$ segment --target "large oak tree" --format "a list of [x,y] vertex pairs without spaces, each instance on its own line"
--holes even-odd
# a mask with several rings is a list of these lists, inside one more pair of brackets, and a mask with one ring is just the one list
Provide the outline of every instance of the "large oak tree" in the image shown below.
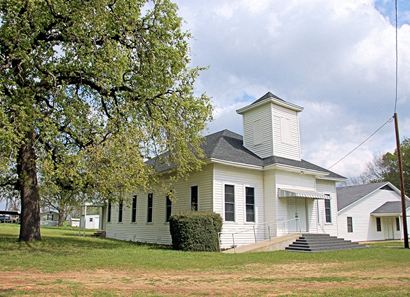
[[150,184],[155,177],[146,160],[167,151],[165,161],[175,164],[175,176],[182,176],[199,167],[201,137],[200,133],[211,114],[210,100],[204,95],[196,96],[193,92],[193,85],[200,69],[189,67],[189,34],[182,29],[176,5],[167,0],[69,0],[0,0],[0,167],[3,185],[14,183],[20,194],[22,207],[20,241],[40,240],[40,186],[47,186],[47,190],[79,191],[97,197],[114,199],[122,194]]

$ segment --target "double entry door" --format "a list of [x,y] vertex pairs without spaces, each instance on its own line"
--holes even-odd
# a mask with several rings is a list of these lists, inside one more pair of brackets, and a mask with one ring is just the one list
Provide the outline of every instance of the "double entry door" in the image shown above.
[[309,232],[308,211],[308,203],[307,198],[287,198],[287,208],[288,224],[287,229],[288,227],[288,232]]

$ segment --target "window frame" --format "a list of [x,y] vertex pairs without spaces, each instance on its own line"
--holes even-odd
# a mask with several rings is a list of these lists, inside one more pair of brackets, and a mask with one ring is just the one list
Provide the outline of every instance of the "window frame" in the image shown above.
[[170,195],[167,195],[165,201],[166,199],[165,210],[165,222],[168,223],[170,218],[172,214],[172,201],[169,196]]
[[112,211],[112,206],[111,201],[109,201],[107,207],[107,223],[111,223]]
[[118,223],[122,223],[123,221],[123,200],[120,200],[118,204]]
[[[198,211],[199,209],[199,189],[198,185],[192,185],[190,188],[190,203],[191,211]],[[196,201],[193,200],[193,189],[196,189],[196,195],[195,199]]]
[[147,198],[147,219],[146,221],[148,224],[153,223],[153,193],[148,193]]
[[401,226],[400,222],[400,218],[398,217],[395,218],[396,226],[396,231],[401,231],[401,227],[400,224]]
[[[350,215],[350,217],[348,215],[347,220],[347,233],[353,233],[353,219]],[[349,221],[350,218],[350,222]]]
[[[255,223],[256,221],[256,216],[255,197],[255,187],[249,186],[245,186],[245,221],[248,223]],[[248,203],[248,189],[252,189],[253,191],[253,193],[252,197],[253,201],[252,203]],[[252,220],[248,220],[248,206],[251,206],[252,208],[252,212],[253,218]]]
[[380,217],[376,217],[376,231],[378,232],[382,232],[381,219]]
[[131,223],[136,223],[137,217],[137,197],[138,199],[137,195],[134,195],[132,200],[131,213]]
[[[231,184],[224,184],[224,221],[227,222],[234,222],[236,221],[235,204],[235,185]],[[233,191],[233,202],[227,202],[226,200],[227,196],[227,187],[232,187]],[[233,219],[231,219],[227,220],[227,204],[232,205],[233,205],[233,210],[232,215],[233,213]],[[230,211],[229,213],[231,213]]]
[[[325,217],[325,223],[328,224],[332,224],[332,216],[331,201],[330,194],[323,194],[329,197],[329,199],[324,199],[324,203]],[[327,208],[327,204],[326,206],[327,202],[328,203],[328,207]],[[329,221],[328,219],[329,217]]]

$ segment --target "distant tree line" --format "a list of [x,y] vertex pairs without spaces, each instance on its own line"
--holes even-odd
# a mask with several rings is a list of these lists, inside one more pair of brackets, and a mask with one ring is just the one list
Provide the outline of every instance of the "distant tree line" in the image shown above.
[[[398,188],[400,188],[400,181],[397,158],[397,149],[393,152],[388,152],[382,155],[375,157],[373,161],[368,164],[365,172],[358,177],[350,179],[350,183],[354,184],[358,184],[387,181],[390,182]],[[403,164],[403,169],[405,185],[405,192],[408,196],[410,193],[410,138],[405,138],[401,144],[401,149]]]

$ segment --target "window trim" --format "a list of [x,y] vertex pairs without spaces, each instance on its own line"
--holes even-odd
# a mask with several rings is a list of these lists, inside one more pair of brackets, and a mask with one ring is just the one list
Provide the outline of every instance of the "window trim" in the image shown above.
[[400,217],[396,217],[395,219],[396,225],[396,231],[401,231]]
[[147,216],[146,220],[147,224],[152,224],[153,222],[153,193],[148,193],[147,198]]
[[[244,188],[244,193],[245,199],[244,203],[245,207],[245,222],[248,223],[256,223],[256,201],[255,203],[256,190],[254,186],[252,186],[246,185]],[[247,189],[253,189],[253,204],[248,204],[253,206],[253,220],[248,220],[248,212],[247,205],[248,207],[247,198]]]
[[376,231],[378,232],[382,232],[381,219],[380,217],[376,217]]
[[[347,233],[353,233],[353,218],[350,216],[348,216],[347,219]],[[349,218],[350,220],[350,225],[349,222]],[[350,230],[349,228],[350,226]]]
[[[325,217],[325,224],[332,224],[332,222],[333,224],[332,215],[331,198],[329,199],[324,199],[324,203]],[[326,204],[327,202],[325,201],[328,201],[329,205],[328,209],[327,207],[326,209]],[[328,216],[327,211],[329,211],[329,215],[330,221],[328,221]],[[329,195],[331,194],[323,194],[329,197],[332,197]]]
[[137,205],[138,201],[137,203],[138,198],[137,195],[134,195],[132,200],[131,211],[131,223],[136,223],[137,217]]
[[118,204],[118,223],[123,223],[123,200],[120,200]]
[[107,210],[107,223],[111,223],[112,211],[112,206],[111,201],[108,201]]
[[[223,197],[224,201],[223,205],[224,217],[223,215],[224,222],[236,223],[236,210],[235,203],[236,205],[235,196],[235,184],[225,183],[224,184],[223,193]],[[234,197],[233,206],[233,220],[226,220],[226,187],[228,186],[232,186],[233,188],[233,199]],[[230,203],[232,204],[231,201]]]
[[172,214],[172,201],[169,197],[169,195],[166,195],[165,204],[165,222],[168,223],[170,218]]
[[[196,185],[191,185],[190,190],[190,210],[193,211],[198,211],[199,209],[199,186],[195,184]],[[193,188],[196,188],[196,204],[196,208],[194,209],[193,199],[191,198],[193,198],[192,194]]]

